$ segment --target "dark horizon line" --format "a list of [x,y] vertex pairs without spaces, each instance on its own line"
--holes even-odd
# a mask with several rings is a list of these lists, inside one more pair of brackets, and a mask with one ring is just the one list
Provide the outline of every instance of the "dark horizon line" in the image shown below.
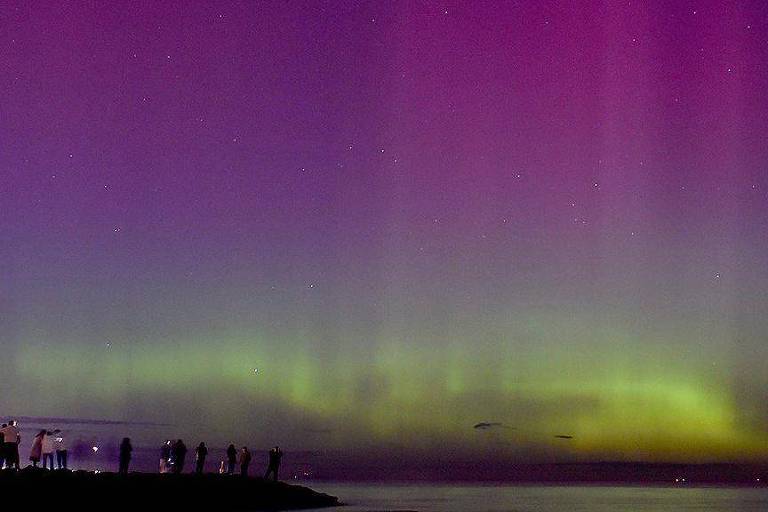
[[21,423],[56,423],[66,425],[82,425],[129,426],[172,427],[177,425],[166,423],[147,422],[120,420],[80,418],[56,417],[26,416],[21,416],[5,415],[6,420],[15,420]]

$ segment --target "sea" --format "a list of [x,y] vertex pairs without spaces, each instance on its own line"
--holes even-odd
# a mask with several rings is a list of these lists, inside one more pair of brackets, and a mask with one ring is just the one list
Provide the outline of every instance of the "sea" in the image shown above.
[[338,496],[346,506],[330,509],[342,512],[401,512],[408,511],[431,512],[685,512],[689,511],[736,512],[768,512],[768,488],[608,486],[496,486],[418,485],[338,484],[315,482],[312,486],[315,490]]

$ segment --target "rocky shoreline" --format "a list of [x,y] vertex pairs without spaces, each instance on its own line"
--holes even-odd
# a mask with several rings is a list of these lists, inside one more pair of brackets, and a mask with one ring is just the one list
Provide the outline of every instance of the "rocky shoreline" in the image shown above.
[[5,496],[32,502],[43,507],[47,504],[57,508],[61,506],[67,509],[90,510],[118,509],[149,510],[168,507],[173,510],[189,506],[199,510],[206,507],[216,510],[258,511],[267,510],[293,510],[339,506],[338,498],[305,487],[255,478],[214,474],[166,474],[132,473],[124,476],[113,473],[99,473],[83,471],[49,471],[33,468],[27,468],[20,471],[0,470],[0,485]]

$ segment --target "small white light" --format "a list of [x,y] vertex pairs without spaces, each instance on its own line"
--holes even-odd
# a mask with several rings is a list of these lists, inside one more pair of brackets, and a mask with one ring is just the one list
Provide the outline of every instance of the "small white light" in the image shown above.
[[98,446],[93,446],[92,449],[94,453],[98,452],[99,448]]

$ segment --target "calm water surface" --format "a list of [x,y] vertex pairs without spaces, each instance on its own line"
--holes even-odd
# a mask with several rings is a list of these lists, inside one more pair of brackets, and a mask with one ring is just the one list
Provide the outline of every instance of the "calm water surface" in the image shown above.
[[715,488],[590,487],[516,486],[493,487],[489,486],[454,486],[440,485],[414,486],[330,484],[316,483],[312,488],[340,497],[348,506],[332,509],[341,512],[404,511],[437,512],[629,512],[694,511],[737,512],[768,512],[768,488]]

